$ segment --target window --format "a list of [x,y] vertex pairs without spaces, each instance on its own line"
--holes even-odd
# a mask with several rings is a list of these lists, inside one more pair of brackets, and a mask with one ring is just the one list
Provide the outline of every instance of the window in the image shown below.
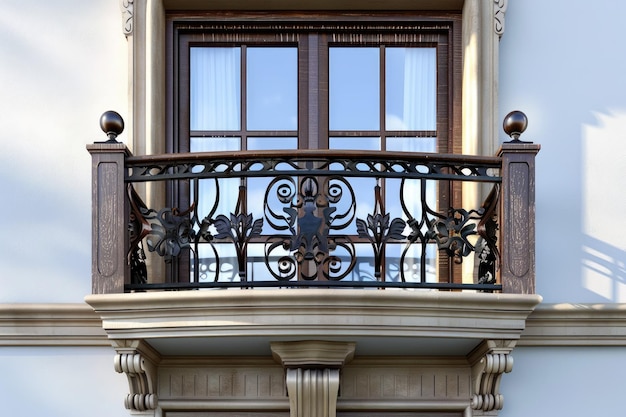
[[[253,18],[222,23],[214,14],[210,22],[169,19],[175,39],[170,58],[174,72],[171,100],[176,101],[171,147],[171,151],[270,149],[278,147],[315,149],[322,148],[351,149],[367,147],[378,150],[419,150],[458,153],[460,145],[460,106],[455,100],[460,91],[460,65],[454,61],[460,56],[459,15],[451,14],[444,19],[418,19],[413,14],[364,16],[318,15],[304,21],[289,16],[264,17],[265,23]],[[279,25],[273,19],[283,19]]]
[[[414,14],[316,15],[305,19],[290,15],[248,15],[244,18],[213,14],[208,18],[189,19],[172,15],[168,21],[173,40],[169,57],[172,74],[169,96],[174,108],[168,149],[175,152],[299,149],[318,149],[431,152],[452,153],[460,150],[459,107],[460,73],[457,61],[460,48],[460,14],[451,13],[442,17],[420,16]],[[218,213],[230,214],[240,198],[240,185],[245,186],[244,211],[257,219],[263,217],[263,209],[254,203],[261,200],[270,180],[254,178],[242,185],[238,178],[221,180],[219,195],[206,198],[216,188],[206,180],[172,192],[176,207],[185,207],[196,200],[199,213],[207,213],[214,204],[219,204]],[[190,265],[180,265],[179,276],[188,267],[192,272],[191,280],[200,280],[211,267],[202,261],[216,255],[235,264],[235,249],[227,245],[201,246],[192,252]],[[454,192],[449,185],[427,191],[432,207],[447,207]],[[384,184],[388,205],[398,204],[399,182]],[[375,178],[352,179],[350,185],[356,190],[374,190]],[[249,246],[248,260],[257,258],[260,265],[263,252],[262,243]],[[345,228],[359,252],[355,222]],[[367,206],[357,210],[357,218],[367,218]],[[428,248],[430,262],[436,262],[435,246]],[[402,244],[388,246],[399,258]],[[236,280],[234,267],[221,274]],[[439,261],[439,266],[448,278],[447,261]],[[246,274],[252,280],[256,269],[253,262]],[[437,266],[433,263],[429,274],[434,275]],[[279,251],[273,255],[279,257],[289,254]],[[264,231],[268,233],[273,229],[266,223]]]

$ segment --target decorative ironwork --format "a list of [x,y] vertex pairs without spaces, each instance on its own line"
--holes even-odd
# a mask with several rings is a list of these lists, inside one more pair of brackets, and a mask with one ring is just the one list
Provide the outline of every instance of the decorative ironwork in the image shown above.
[[497,245],[498,215],[498,202],[500,195],[500,188],[496,183],[484,203],[482,209],[484,213],[478,225],[477,230],[480,237],[476,250],[478,257],[478,267],[477,282],[480,284],[496,284],[496,272],[498,261],[500,254]]
[[477,234],[476,230],[476,225],[472,221],[480,218],[480,211],[473,210],[469,212],[463,209],[458,209],[450,208],[447,217],[433,220],[430,224],[430,231],[429,235],[434,237],[439,248],[445,251],[456,263],[461,263],[463,258],[467,256],[474,251],[474,246],[469,242],[469,237]]
[[245,187],[240,187],[237,206],[235,213],[231,213],[229,217],[222,215],[217,216],[213,221],[205,219],[204,224],[213,224],[216,230],[215,239],[227,239],[233,242],[235,247],[238,264],[238,271],[241,281],[247,281],[246,261],[247,257],[247,246],[251,239],[260,235],[263,227],[263,219],[259,219],[253,220],[253,215],[243,213],[241,208],[243,200],[245,197]]
[[356,219],[357,232],[359,237],[363,237],[369,240],[372,246],[374,253],[374,275],[376,280],[384,280],[383,263],[385,244],[391,240],[396,240],[401,241],[405,239],[403,232],[406,226],[405,222],[399,218],[390,219],[390,214],[385,212],[380,184],[375,186],[375,201],[376,201],[374,213],[367,216],[367,221],[360,219]]
[[[301,279],[312,280],[321,276],[331,280],[340,280],[349,274],[354,266],[354,247],[350,239],[341,235],[330,235],[331,231],[345,229],[354,219],[356,204],[354,192],[350,184],[345,178],[334,176],[319,179],[311,176],[301,177],[297,191],[294,177],[280,176],[271,182],[265,195],[264,207],[268,223],[278,231],[287,230],[289,235],[274,235],[266,242],[265,261],[268,269],[274,278],[284,281],[294,278],[299,269]],[[273,252],[279,248],[291,250],[292,257],[280,256],[276,264],[271,261]],[[350,260],[346,266],[342,258],[331,253],[342,248]],[[276,195],[276,200],[269,198],[272,193]],[[340,201],[348,199],[343,205],[339,206]]]
[[383,154],[375,152],[360,152],[359,157],[335,151],[334,156],[322,151],[300,151],[296,154],[287,152],[270,152],[255,152],[253,156],[249,156],[244,153],[230,153],[226,152],[179,154],[168,157],[130,157],[126,159],[127,173],[126,182],[158,181],[162,180],[237,177],[245,178],[290,175],[322,176],[337,175],[344,177],[360,177],[453,180],[487,182],[500,182],[499,172],[500,164],[498,158],[476,157],[422,153],[407,154],[387,152]]
[[[366,280],[374,286],[420,286],[424,288],[453,288],[452,283],[431,282],[427,273],[435,248],[458,263],[471,254],[476,256],[478,268],[475,290],[499,289],[495,279],[499,255],[496,242],[499,177],[493,176],[498,168],[491,159],[463,162],[454,157],[388,158],[367,160],[345,156],[331,157],[312,152],[287,158],[273,154],[270,158],[220,155],[191,162],[189,156],[158,161],[151,157],[129,158],[128,195],[130,206],[130,247],[128,256],[131,267],[131,288],[138,289],[148,286],[142,243],[169,263],[182,256],[190,257],[191,287],[299,285],[304,282],[317,285],[347,283],[362,286]],[[436,208],[432,193],[434,181],[443,178],[496,182],[494,190],[480,209],[448,208],[446,215]],[[174,179],[190,179],[192,201],[187,209],[163,208],[157,211],[146,206],[132,187],[133,181]],[[267,177],[261,214],[256,206],[254,211],[263,217],[256,218],[247,210],[248,178]],[[235,208],[218,214],[225,202],[220,197],[220,180],[233,177],[242,179]],[[387,212],[388,193],[393,182],[400,185],[399,212]],[[364,196],[368,194],[361,184],[356,194],[352,177],[364,177],[373,183],[373,201],[367,202]],[[265,277],[255,278],[250,270],[264,264]],[[261,245],[263,253],[249,254],[251,243]],[[357,216],[358,208],[372,206],[368,214]],[[390,245],[397,247],[398,255],[389,256]],[[407,195],[413,198],[420,203],[407,204]],[[211,197],[200,194],[212,188]],[[368,245],[372,255],[362,255]]]

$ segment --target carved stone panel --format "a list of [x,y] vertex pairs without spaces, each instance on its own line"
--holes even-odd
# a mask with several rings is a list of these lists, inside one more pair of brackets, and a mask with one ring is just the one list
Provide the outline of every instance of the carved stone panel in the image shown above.
[[281,366],[277,365],[272,367],[229,367],[225,366],[219,367],[202,366],[192,367],[160,367],[159,372],[159,399],[195,399],[199,400],[240,398],[245,399],[273,399],[286,397],[285,376]]
[[372,400],[386,399],[401,400],[465,400],[471,397],[471,373],[468,366],[461,367],[431,366],[417,364],[405,366],[349,366],[343,369],[340,399],[344,400],[351,399]]

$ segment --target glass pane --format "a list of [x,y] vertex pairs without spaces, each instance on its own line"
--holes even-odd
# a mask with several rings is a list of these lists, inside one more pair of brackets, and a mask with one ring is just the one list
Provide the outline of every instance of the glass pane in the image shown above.
[[436,130],[436,48],[386,48],[386,72],[385,76],[386,98],[386,130]]
[[[200,179],[198,187],[198,196],[196,197],[192,187],[191,194],[192,201],[196,201],[199,216],[202,218],[210,213],[217,201],[217,208],[216,215],[224,214],[228,217],[235,209],[237,202],[240,179],[227,177],[216,179]],[[240,150],[240,138],[236,137],[232,138],[210,137],[203,138],[193,137],[190,140],[190,151],[197,152],[235,151]]]
[[329,126],[331,130],[379,130],[380,89],[379,84],[380,77],[379,48],[332,47],[329,51]]
[[432,137],[389,137],[387,140],[387,150],[392,151],[417,152],[436,152],[436,138]]
[[[198,250],[198,282],[239,282],[240,278],[238,268],[237,255],[234,247],[231,242],[226,243],[200,244]],[[194,280],[194,270],[195,260],[192,252],[191,259],[191,265],[190,278],[193,283]]]
[[[390,244],[386,246],[387,252],[388,268],[386,272],[386,280],[396,282],[403,279],[407,282],[436,282],[437,249],[435,244],[429,244],[425,246],[415,243],[409,246],[397,244]],[[402,254],[404,254],[403,262],[401,264]]]
[[248,272],[248,281],[272,281],[276,280],[275,275],[283,278],[295,276],[295,264],[294,259],[290,252],[281,245],[272,248],[266,258],[265,250],[267,249],[265,244],[249,244],[247,248]]
[[380,138],[366,137],[330,137],[329,140],[329,149],[358,150],[381,150]]
[[239,137],[226,138],[224,137],[190,137],[190,152],[205,152],[228,151],[235,151],[241,149]]
[[[272,188],[267,195],[268,200],[266,202],[266,193],[274,177],[260,177],[258,178],[249,178],[246,180],[247,186],[247,195],[248,209],[254,220],[263,218],[267,209],[276,211],[282,215],[286,214],[282,209],[289,206],[280,203],[276,198],[277,190]],[[297,149],[297,138],[293,137],[253,137],[248,139],[248,150],[272,150]],[[273,229],[267,218],[263,225],[263,234],[277,233],[278,229]],[[286,224],[279,220],[274,219],[281,227]]]
[[249,137],[247,147],[248,150],[276,150],[297,149],[298,144],[297,142],[297,138],[293,137]]
[[240,81],[241,65],[240,48],[214,47],[191,47],[190,52],[190,130],[240,130]]
[[247,49],[247,130],[297,130],[297,122],[298,106],[297,99],[298,85],[297,78],[298,74],[297,47],[256,47]]
[[[385,209],[389,213],[391,218],[402,218],[407,224],[404,233],[407,237],[410,233],[419,232],[417,230],[412,229],[420,224],[419,231],[422,235],[427,235],[429,222],[433,217],[429,214],[428,210],[437,211],[437,182],[430,180],[407,179],[403,182],[399,179],[387,179],[385,182]],[[409,226],[409,223],[414,223],[414,226]]]

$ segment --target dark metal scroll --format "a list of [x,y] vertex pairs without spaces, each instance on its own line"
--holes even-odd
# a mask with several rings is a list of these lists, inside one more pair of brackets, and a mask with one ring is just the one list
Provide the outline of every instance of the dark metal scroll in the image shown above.
[[[316,158],[237,160],[190,161],[175,163],[170,161],[139,164],[139,159],[132,163],[131,174],[127,177],[130,206],[130,245],[128,257],[131,268],[131,284],[140,287],[148,282],[143,245],[169,263],[178,257],[191,255],[191,282],[208,284],[230,282],[255,284],[256,279],[248,275],[251,263],[265,266],[266,275],[262,280],[272,279],[279,283],[322,281],[339,282],[350,276],[363,276],[357,265],[357,244],[371,246],[371,271],[375,282],[385,283],[392,270],[398,276],[390,280],[404,284],[418,283],[430,288],[437,283],[427,282],[427,250],[434,247],[458,263],[473,253],[478,261],[476,284],[495,285],[499,254],[497,246],[499,179],[490,171],[495,165],[490,163],[472,165],[454,160],[448,162],[425,160],[421,162],[392,160],[372,162],[354,158]],[[468,179],[495,182],[494,188],[480,209],[450,208],[442,214],[427,197],[428,184],[443,178]],[[163,208],[158,211],[147,207],[132,187],[132,181],[162,180],[182,177],[191,181],[193,202],[186,209]],[[255,218],[246,209],[247,188],[246,178],[257,177],[271,178],[264,192],[262,218]],[[349,178],[361,176],[375,179],[373,209],[364,219],[357,216],[357,201],[362,201],[365,189],[359,188],[358,199]],[[236,207],[231,212],[217,213],[220,202],[220,178],[241,177]],[[402,218],[386,211],[384,193],[385,182],[397,178],[400,184],[400,205]],[[199,181],[209,181],[214,185],[213,200],[210,204],[200,194]],[[420,203],[415,207],[406,203],[407,194],[415,192],[419,184]],[[390,244],[403,245],[399,258],[392,259],[386,254]],[[250,243],[261,244],[264,249],[259,258],[248,254]],[[224,245],[230,245],[235,257],[221,255]],[[200,213],[200,197],[208,212]],[[230,279],[221,276],[227,269],[231,274]]]

